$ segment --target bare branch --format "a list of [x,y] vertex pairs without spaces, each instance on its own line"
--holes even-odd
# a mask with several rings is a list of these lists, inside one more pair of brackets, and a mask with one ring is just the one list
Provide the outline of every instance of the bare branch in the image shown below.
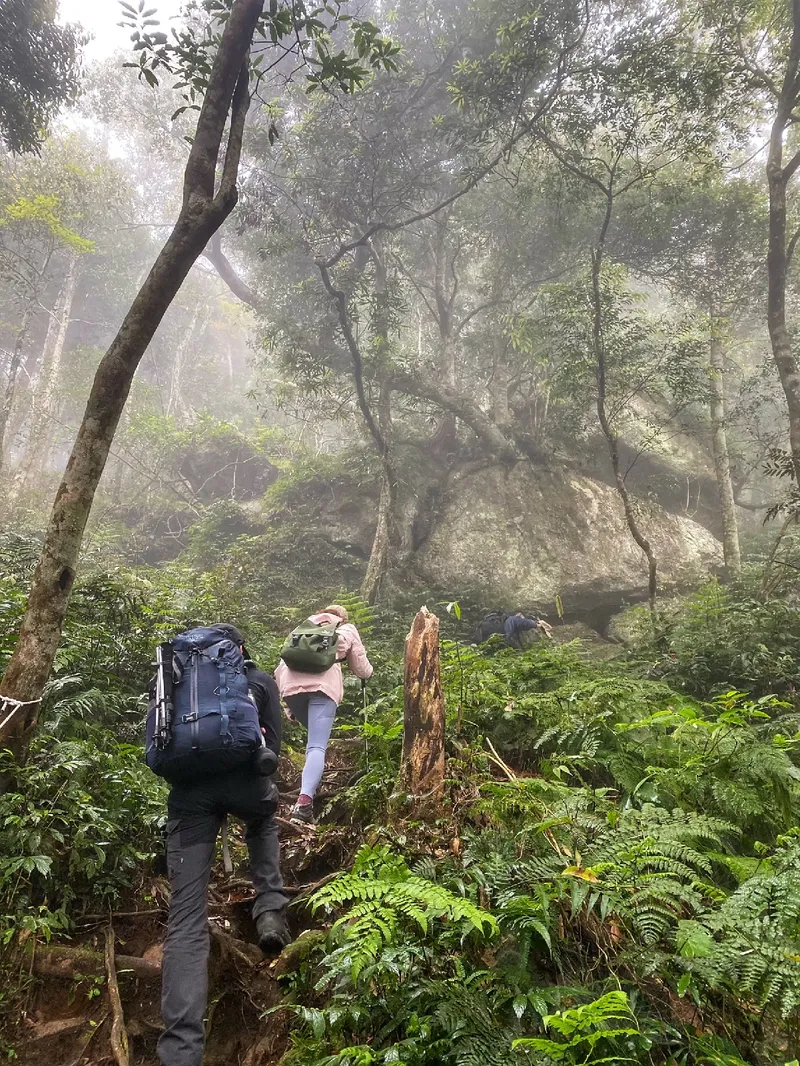
[[[608,195],[609,187],[594,175],[571,162],[566,156],[563,147],[546,134],[542,133],[539,138],[544,142],[561,165],[571,173],[595,186],[604,196]],[[613,176],[609,179],[613,182]]]
[[382,459],[387,459],[389,452],[388,444],[384,438],[374,418],[367,400],[363,377],[363,360],[359,346],[354,335],[347,305],[347,299],[344,292],[334,287],[326,263],[317,263],[324,287],[336,305],[341,329],[352,358],[358,403],[366,424],[377,446]]
[[445,383],[421,379],[406,372],[397,371],[392,375],[391,384],[396,391],[431,401],[443,409],[452,413],[470,427],[484,443],[492,454],[505,461],[514,462],[518,459],[516,449],[489,417],[484,413],[476,402]]
[[202,254],[214,267],[220,278],[237,298],[260,313],[264,310],[264,304],[257,295],[238,274],[223,251],[221,245],[221,236],[218,230],[212,237]]
[[241,153],[245,121],[250,102],[248,65],[246,61],[241,68],[232,99],[230,128],[222,174],[218,190],[213,205],[227,208],[231,201],[235,202],[237,198],[237,178]]

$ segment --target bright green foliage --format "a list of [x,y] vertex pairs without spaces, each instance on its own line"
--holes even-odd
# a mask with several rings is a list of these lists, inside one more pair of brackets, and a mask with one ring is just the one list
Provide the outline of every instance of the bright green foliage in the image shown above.
[[367,964],[376,960],[381,949],[397,939],[399,923],[416,923],[423,934],[428,933],[431,921],[436,919],[459,923],[467,929],[471,927],[481,936],[496,932],[497,924],[494,918],[466,900],[456,896],[441,886],[412,874],[403,859],[392,854],[386,846],[376,849],[363,848],[356,860],[352,874],[342,875],[315,895],[313,903],[314,909],[332,909],[349,903],[353,908],[335,923],[332,934],[343,933],[336,959],[350,964],[353,981],[357,980]]
[[794,833],[770,861],[762,863],[760,868],[722,903],[719,909],[704,916],[705,937],[697,929],[690,941],[684,941],[681,954],[692,959],[685,965],[693,983],[705,983],[715,989],[724,988],[738,995],[751,996],[761,1005],[786,1017],[796,1013],[800,1002],[800,846]]
[[[15,771],[15,788],[0,795],[0,907],[7,923],[12,915],[17,923],[38,910],[57,926],[80,909],[103,909],[140,884],[155,849],[159,829],[165,818],[165,789],[142,763],[139,746],[121,744],[113,737],[95,730],[90,741],[82,742],[41,737],[25,768]],[[0,771],[7,774],[11,768],[4,758]]]
[[15,223],[40,225],[47,229],[57,241],[79,253],[88,253],[94,249],[94,242],[82,237],[65,225],[58,214],[60,203],[58,196],[35,195],[32,199],[22,196],[5,206],[0,214],[0,227]]
[[4,0],[0,12],[0,138],[11,152],[38,151],[51,121],[61,106],[72,98],[76,93],[81,40],[73,27],[60,25],[56,22],[57,4],[49,0]]
[[759,575],[754,573],[742,589],[727,589],[715,582],[702,589],[676,611],[666,610],[660,619],[657,633],[640,646],[641,657],[656,661],[651,671],[678,689],[699,695],[733,685],[756,696],[793,690],[800,684],[800,622],[796,608],[791,602],[781,598],[765,599],[758,591]]
[[539,1052],[554,1062],[590,1064],[608,1062],[637,1061],[631,1052],[648,1049],[650,1043],[632,1023],[635,1019],[630,1008],[627,995],[622,991],[612,991],[591,1003],[542,1017],[544,1028],[561,1038],[523,1038],[514,1042],[514,1047]]
[[[792,703],[729,687],[689,699],[661,681],[642,680],[638,648],[631,664],[588,665],[570,650],[539,644],[523,655],[444,642],[443,665],[453,727],[461,725],[458,755],[450,758],[450,785],[460,811],[457,828],[442,824],[441,833],[460,837],[457,851],[393,835],[377,802],[381,788],[391,789],[398,742],[384,741],[378,770],[350,791],[355,807],[375,819],[378,837],[395,842],[362,850],[352,873],[341,876],[319,894],[339,914],[327,941],[288,983],[300,1024],[288,1062],[448,1064],[588,1062],[736,1066],[783,1062],[767,1038],[753,1036],[759,1025],[776,1034],[799,1019],[797,861],[795,836],[779,837],[800,820]],[[469,902],[496,922],[496,931],[484,947],[475,927],[465,940],[455,922],[434,920],[422,900],[442,915],[446,904],[425,883]],[[721,1011],[734,1021],[723,1035],[695,1032],[692,1003],[708,1025]],[[397,702],[385,697],[371,709],[374,730],[396,724]],[[506,765],[502,769],[482,738],[489,738]]]
[[[523,654],[444,641],[443,672],[449,706],[448,791],[435,824],[408,822],[396,786],[402,726],[401,654],[407,620],[332,587],[329,597],[347,606],[380,670],[370,683],[367,725],[363,725],[357,685],[337,720],[337,735],[367,734],[369,753],[364,776],[338,795],[330,813],[340,840],[353,842],[353,865],[317,892],[308,915],[331,920],[283,983],[296,1020],[286,1066],[404,1063],[408,1066],[499,1066],[630,1061],[645,1066],[768,1066],[783,1061],[781,1043],[800,1021],[800,853],[793,827],[800,822],[795,706],[789,691],[782,698],[716,682],[691,696],[642,673],[643,643],[625,660],[593,665],[571,648],[538,643]],[[252,652],[268,667],[289,624],[322,601],[288,607],[266,601],[255,618],[234,585],[177,562],[158,569],[106,571],[90,558],[74,596],[65,636],[43,710],[43,731],[30,761],[0,802],[0,895],[6,940],[24,931],[47,937],[71,928],[76,916],[137,894],[157,849],[165,810],[163,786],[141,763],[142,698],[155,640],[191,624],[223,617],[243,623]],[[20,536],[3,537],[2,633],[16,629],[36,547]],[[675,632],[695,624],[695,606],[670,619]],[[743,621],[749,609],[734,589],[725,600]],[[305,742],[288,727],[287,748]]]

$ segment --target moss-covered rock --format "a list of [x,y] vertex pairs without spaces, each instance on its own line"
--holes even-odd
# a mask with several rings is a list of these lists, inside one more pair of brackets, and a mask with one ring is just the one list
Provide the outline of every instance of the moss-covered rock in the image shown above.
[[[415,556],[416,568],[436,587],[483,589],[487,601],[510,607],[521,604],[536,604],[554,614],[556,597],[560,596],[567,615],[607,602],[610,607],[624,599],[638,599],[646,591],[648,572],[645,558],[628,531],[618,494],[609,486],[584,477],[556,472],[520,463],[510,472],[494,467],[455,478],[434,530]],[[686,584],[721,563],[721,545],[707,529],[690,519],[668,513],[656,504],[635,500],[638,517],[658,556],[660,585],[672,586]]]

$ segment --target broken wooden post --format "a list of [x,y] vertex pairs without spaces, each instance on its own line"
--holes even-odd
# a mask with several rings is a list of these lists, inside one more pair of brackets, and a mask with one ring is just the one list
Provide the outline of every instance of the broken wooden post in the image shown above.
[[413,798],[415,812],[420,815],[433,811],[444,787],[445,761],[444,745],[445,729],[445,705],[440,674],[439,619],[423,606],[416,616],[405,642],[404,711],[404,730],[401,769],[401,782],[405,792]]

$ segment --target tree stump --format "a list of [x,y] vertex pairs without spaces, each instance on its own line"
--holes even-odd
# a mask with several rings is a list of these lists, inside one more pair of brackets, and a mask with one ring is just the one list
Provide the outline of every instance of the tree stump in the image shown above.
[[439,619],[423,606],[416,616],[405,642],[404,709],[404,730],[401,769],[401,782],[405,791],[412,797],[416,815],[423,816],[436,810],[436,804],[443,791],[445,768],[444,738],[445,734],[445,705],[440,676]]

